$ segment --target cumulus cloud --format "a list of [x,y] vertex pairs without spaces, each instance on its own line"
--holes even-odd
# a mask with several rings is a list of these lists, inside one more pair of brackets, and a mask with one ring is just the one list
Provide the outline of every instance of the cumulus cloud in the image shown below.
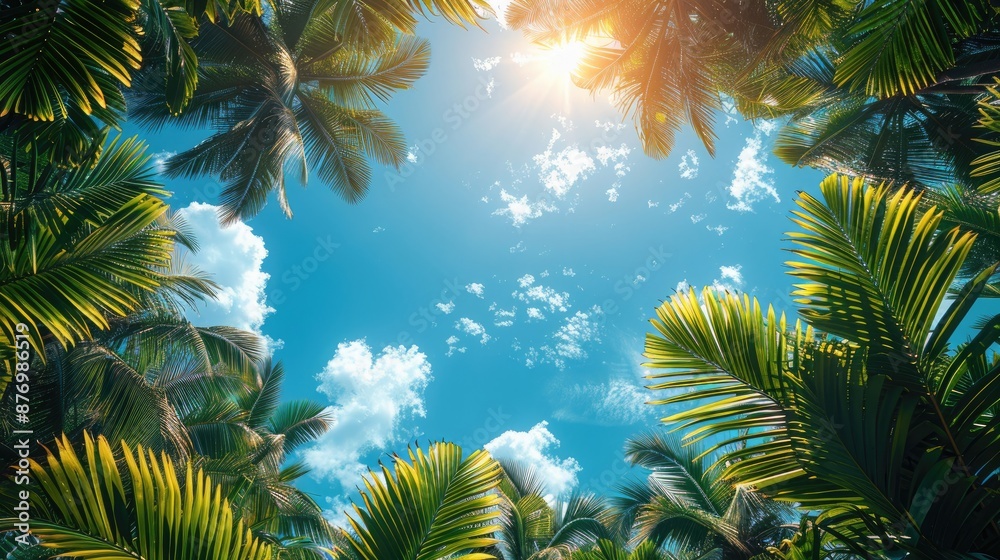
[[545,315],[537,308],[531,307],[526,310],[527,315],[530,319],[539,320],[545,320]]
[[569,386],[561,386],[559,390],[560,404],[554,414],[555,419],[608,426],[619,426],[635,424],[649,419],[656,414],[653,408],[645,404],[652,394],[642,386],[627,379],[612,379],[604,383],[584,384],[577,384]]
[[777,121],[769,120],[762,120],[756,123],[756,128],[766,136],[770,136],[773,131],[777,129],[778,125]]
[[694,179],[698,176],[699,168],[699,160],[694,150],[689,149],[686,154],[682,157],[678,167],[681,179]]
[[577,485],[577,475],[582,468],[572,456],[563,459],[553,455],[551,449],[557,448],[561,442],[548,430],[548,422],[542,421],[527,431],[507,431],[485,444],[484,448],[496,458],[515,460],[535,469],[539,476],[544,482],[549,499],[566,494]]
[[263,238],[254,234],[251,227],[240,221],[224,227],[219,223],[217,215],[218,206],[195,202],[178,211],[179,215],[186,221],[200,246],[199,252],[192,254],[180,248],[180,256],[186,262],[209,274],[221,286],[215,299],[199,304],[194,315],[188,318],[196,324],[206,326],[227,325],[259,333],[266,317],[275,310],[267,305],[265,291],[269,275],[261,270],[267,252]]
[[730,266],[720,266],[720,278],[713,281],[712,287],[718,291],[725,291],[734,292],[743,285],[742,266],[738,264]]
[[648,208],[654,208],[659,206],[659,201],[655,202],[651,200],[648,200],[647,204],[648,206]]
[[445,303],[440,302],[436,304],[437,309],[441,311],[444,314],[450,314],[455,308],[455,304],[453,301]]
[[699,213],[701,214],[691,215],[690,219],[691,219],[692,223],[696,224],[705,219],[708,216],[704,213]]
[[616,185],[606,191],[606,194],[608,197],[609,202],[616,202],[618,199],[620,194],[617,187],[619,186],[616,182]]
[[534,276],[530,274],[526,274],[518,279],[518,283],[521,288],[525,288],[533,284],[535,280]]
[[721,266],[720,269],[721,279],[731,281],[735,284],[740,285],[743,283],[743,277],[741,272],[742,266],[738,264],[733,266]]
[[729,228],[729,227],[721,225],[711,226],[706,225],[707,231],[712,231],[716,233],[720,236],[724,234]]
[[755,203],[770,197],[776,202],[781,202],[772,177],[773,169],[767,166],[768,155],[763,146],[760,133],[746,139],[745,145],[738,157],[734,172],[733,179],[728,188],[729,193],[733,200],[727,204],[727,208],[743,212],[752,211]]
[[402,430],[404,422],[425,415],[423,393],[432,376],[430,364],[416,346],[386,346],[377,356],[363,339],[339,344],[333,357],[316,377],[319,382],[318,391],[326,395],[331,403],[329,410],[333,418],[331,429],[303,453],[303,458],[316,475],[337,482],[343,490],[351,489],[359,483],[368,468],[360,461],[367,452],[384,449],[408,437]]
[[484,292],[484,285],[480,283],[471,283],[464,286],[468,293],[475,295],[480,298],[483,298]]
[[565,276],[573,277],[576,275],[575,271],[571,268],[564,267],[561,273]]
[[472,336],[480,338],[480,342],[485,345],[492,338],[486,331],[482,324],[476,322],[467,317],[463,317],[455,324],[455,328]]

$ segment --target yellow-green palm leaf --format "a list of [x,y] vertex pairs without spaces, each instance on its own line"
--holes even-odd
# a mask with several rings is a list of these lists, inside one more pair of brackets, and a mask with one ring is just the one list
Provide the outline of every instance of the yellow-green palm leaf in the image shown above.
[[139,446],[135,451],[123,444],[121,453],[125,466],[120,466],[108,441],[102,436],[95,441],[85,433],[83,457],[78,456],[65,436],[56,443],[56,451],[49,454],[45,465],[33,462],[31,469],[45,499],[33,503],[32,533],[41,540],[41,546],[53,549],[53,556],[68,558],[170,560],[265,560],[272,558],[271,547],[255,538],[241,520],[235,519],[232,509],[222,490],[200,471],[194,472],[189,464],[183,473],[178,473],[170,459]]
[[480,560],[493,558],[489,555],[472,551],[497,544],[493,534],[499,529],[500,499],[494,491],[500,482],[501,467],[486,451],[478,450],[463,459],[461,447],[450,443],[434,443],[425,451],[419,448],[409,451],[409,461],[396,456],[393,473],[383,465],[381,472],[366,477],[362,494],[363,507],[355,504],[354,515],[348,519],[353,532],[348,537],[348,546],[355,557],[366,560],[436,560],[442,558],[461,560]]

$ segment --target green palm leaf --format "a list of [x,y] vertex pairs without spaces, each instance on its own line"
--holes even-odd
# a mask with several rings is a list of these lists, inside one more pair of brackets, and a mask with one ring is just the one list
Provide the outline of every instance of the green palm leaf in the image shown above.
[[141,60],[139,45],[133,34],[132,21],[139,6],[138,0],[115,0],[111,1],[73,0],[50,2],[35,0],[5,12],[0,24],[0,35],[7,38],[0,46],[0,59],[5,61],[0,71],[0,117],[15,112],[34,120],[53,121],[58,116],[67,117],[64,97],[88,114],[96,107],[106,107],[108,98],[119,85],[130,86],[132,72],[139,68]]
[[16,323],[22,322],[30,325],[29,339],[39,352],[47,336],[67,348],[79,340],[91,338],[96,330],[107,330],[111,316],[123,317],[139,307],[144,297],[168,283],[174,232],[160,223],[168,208],[158,197],[164,191],[152,181],[142,145],[132,139],[111,142],[93,169],[58,173],[51,167],[35,185],[25,181],[12,185],[0,210],[0,220],[9,233],[0,244],[0,263],[0,340],[9,345],[14,340]]
[[475,549],[493,545],[497,541],[492,537],[498,527],[495,523],[500,514],[497,508],[500,499],[492,492],[499,483],[502,468],[486,452],[478,450],[463,460],[461,448],[451,443],[434,443],[425,451],[418,449],[409,451],[409,460],[397,457],[394,463],[395,473],[383,466],[381,472],[366,477],[362,493],[363,507],[355,504],[354,515],[348,518],[353,533],[348,536],[348,546],[356,557],[368,560],[433,560],[446,557],[464,560],[481,560],[492,558],[487,554],[470,552]]

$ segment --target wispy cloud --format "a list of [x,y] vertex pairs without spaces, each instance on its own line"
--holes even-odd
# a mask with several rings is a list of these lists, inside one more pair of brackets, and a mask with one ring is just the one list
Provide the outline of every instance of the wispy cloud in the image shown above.
[[753,204],[770,197],[776,202],[781,202],[772,177],[773,171],[767,164],[768,155],[762,144],[761,136],[758,132],[755,136],[747,138],[744,147],[738,157],[734,172],[733,179],[728,188],[729,193],[733,200],[727,204],[727,208],[743,212],[753,211]]
[[699,159],[694,151],[689,149],[687,152],[682,158],[678,166],[680,177],[683,179],[694,179],[698,176],[699,168]]

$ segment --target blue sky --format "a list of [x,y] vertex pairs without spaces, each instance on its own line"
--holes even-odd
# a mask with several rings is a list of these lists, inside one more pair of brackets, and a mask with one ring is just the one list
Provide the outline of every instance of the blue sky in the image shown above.
[[[621,450],[625,437],[655,427],[660,411],[641,403],[652,394],[641,388],[643,336],[656,306],[681,285],[716,285],[749,293],[788,310],[784,233],[797,189],[815,192],[822,173],[786,167],[769,153],[776,133],[770,123],[754,125],[720,113],[717,155],[713,160],[690,130],[680,135],[672,156],[660,162],[644,157],[631,121],[623,121],[606,97],[576,89],[527,40],[489,20],[483,32],[436,23],[421,24],[420,33],[432,40],[432,68],[413,90],[399,94],[386,109],[408,135],[412,161],[400,172],[377,168],[371,193],[360,205],[349,206],[319,182],[288,191],[295,218],[287,220],[273,201],[252,221],[222,230],[213,217],[218,186],[211,180],[169,181],[174,209],[183,209],[204,247],[191,261],[214,274],[225,289],[219,302],[202,309],[196,321],[255,329],[271,339],[287,372],[285,398],[313,398],[332,406],[338,425],[302,457],[316,469],[305,488],[334,512],[352,495],[360,473],[389,451],[404,451],[409,442],[445,439],[525,459],[544,471],[553,494],[578,488],[605,491],[622,475]],[[197,133],[168,130],[145,138],[156,155],[185,150],[201,139]]]

